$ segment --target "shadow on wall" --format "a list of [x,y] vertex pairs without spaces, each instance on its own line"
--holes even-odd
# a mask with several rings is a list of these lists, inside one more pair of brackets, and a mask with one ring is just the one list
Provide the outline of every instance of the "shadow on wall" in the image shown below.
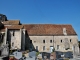
[[11,34],[8,30],[7,39],[8,42],[9,46],[8,44],[9,49],[9,53],[10,53],[11,45]]
[[25,36],[26,34],[25,39],[25,49],[31,51],[29,52],[34,51],[39,51],[37,50],[36,50],[32,42],[32,41],[29,36],[26,30],[26,32]]

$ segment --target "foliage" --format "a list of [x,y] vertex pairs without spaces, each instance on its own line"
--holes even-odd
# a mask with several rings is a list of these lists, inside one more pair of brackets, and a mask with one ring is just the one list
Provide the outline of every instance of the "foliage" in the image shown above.
[[2,42],[0,42],[0,47],[2,44]]
[[3,33],[3,37],[5,34],[6,33]]
[[66,48],[66,50],[70,49],[71,48]]
[[[5,34],[6,33],[0,33],[0,46],[1,46],[3,42],[3,38]],[[1,39],[1,34],[3,37]]]
[[38,56],[40,53],[41,52],[36,52],[36,56]]
[[22,54],[22,58],[23,57],[26,55]]
[[79,49],[80,47],[80,41],[78,42],[79,44]]
[[53,48],[52,52],[55,52],[55,48]]
[[14,58],[14,56],[10,56],[9,59],[9,60],[13,60]]
[[65,60],[69,60],[69,58],[65,58],[67,59],[63,59]]
[[29,53],[29,50],[26,50],[27,53]]
[[14,51],[10,50],[10,54],[12,54],[12,52]]

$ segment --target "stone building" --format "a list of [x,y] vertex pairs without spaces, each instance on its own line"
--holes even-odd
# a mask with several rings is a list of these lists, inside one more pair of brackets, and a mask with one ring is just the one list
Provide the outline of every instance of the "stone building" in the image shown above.
[[[21,25],[19,20],[0,20],[0,21],[4,26],[1,30],[0,28],[0,33],[4,33],[3,42],[2,46],[3,45],[6,45],[7,41],[9,45],[9,49],[12,50],[16,49],[25,50],[25,28],[24,30],[23,25]],[[3,18],[3,16],[0,17]]]
[[56,48],[55,49],[56,51],[60,51],[64,52],[69,51],[73,51],[74,49],[74,45],[76,45],[76,51],[79,51],[78,42],[78,37],[72,26],[68,24],[64,25],[64,24],[59,25],[61,24],[25,24],[24,27],[26,29],[30,40],[32,45],[30,48],[32,49],[30,50],[34,50],[34,48],[39,51],[42,52],[52,52],[52,49]]
[[52,52],[53,49],[57,50],[55,51],[60,51],[64,52],[69,51],[75,51],[75,46],[76,48],[77,53],[79,50],[78,41],[78,37],[75,31],[71,25],[67,24],[21,24],[19,20],[1,20],[1,22],[4,26],[5,27],[1,29],[0,32],[4,32],[5,33],[5,37],[4,42],[6,45],[7,40],[10,46],[10,49],[19,49],[23,50],[28,49],[31,50],[29,51],[36,50],[40,52]]

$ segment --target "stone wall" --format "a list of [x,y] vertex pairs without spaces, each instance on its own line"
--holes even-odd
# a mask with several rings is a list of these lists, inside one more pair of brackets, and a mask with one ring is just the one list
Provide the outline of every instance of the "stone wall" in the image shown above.
[[[30,38],[31,41],[32,39],[32,43],[36,50],[36,46],[38,46],[38,50],[41,52],[46,51],[44,52],[49,52],[50,50],[50,46],[54,46],[56,51],[73,51],[73,45],[78,43],[78,38],[75,34],[75,36],[29,36]],[[70,47],[70,49],[66,50],[65,49],[65,45],[64,47],[65,42],[64,44],[65,38],[69,39],[68,40],[68,44]],[[45,46],[45,50],[43,50],[43,46]],[[43,43],[43,40],[45,40],[45,43]],[[50,40],[52,40],[52,43],[50,43]],[[59,45],[59,47],[56,46]],[[62,43],[61,41],[62,39]],[[71,41],[70,42],[70,40],[71,40]]]
[[[36,46],[38,46],[38,50],[41,52],[45,51],[49,51],[50,50],[50,46],[53,46],[53,44],[52,42],[51,44],[50,41],[51,39],[52,41],[53,42],[53,36],[29,36],[30,38],[31,41],[32,39],[32,43],[34,46],[36,50]],[[45,50],[43,50],[43,46],[45,46]],[[45,43],[43,43],[43,40],[45,40]]]
[[[57,48],[57,45],[60,45],[60,49],[58,49],[62,51],[64,51],[62,50],[67,51],[65,49],[65,45],[69,45],[70,47],[71,48],[67,50],[72,51],[73,50],[73,46],[74,44],[78,44],[78,37],[76,36],[55,36],[54,39],[54,45],[56,50],[58,50]],[[66,37],[68,41],[68,44],[66,44],[65,40],[66,42]],[[61,41],[62,39],[62,43]],[[70,42],[70,40],[71,40],[71,41]]]
[[[21,34],[20,30],[8,30],[8,35],[9,37],[8,38],[11,44],[11,48],[13,49],[17,48],[21,49]],[[13,34],[14,31],[14,36]],[[13,43],[13,47],[12,45]]]
[[[18,49],[16,48],[23,50],[25,50],[25,29],[21,29],[17,30],[8,30],[8,38],[11,45],[11,49]],[[12,47],[12,45],[13,45],[13,46]]]

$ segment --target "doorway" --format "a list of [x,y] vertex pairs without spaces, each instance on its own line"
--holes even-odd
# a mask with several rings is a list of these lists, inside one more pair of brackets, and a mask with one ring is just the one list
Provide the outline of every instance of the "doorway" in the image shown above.
[[50,46],[50,52],[53,52],[53,46]]

